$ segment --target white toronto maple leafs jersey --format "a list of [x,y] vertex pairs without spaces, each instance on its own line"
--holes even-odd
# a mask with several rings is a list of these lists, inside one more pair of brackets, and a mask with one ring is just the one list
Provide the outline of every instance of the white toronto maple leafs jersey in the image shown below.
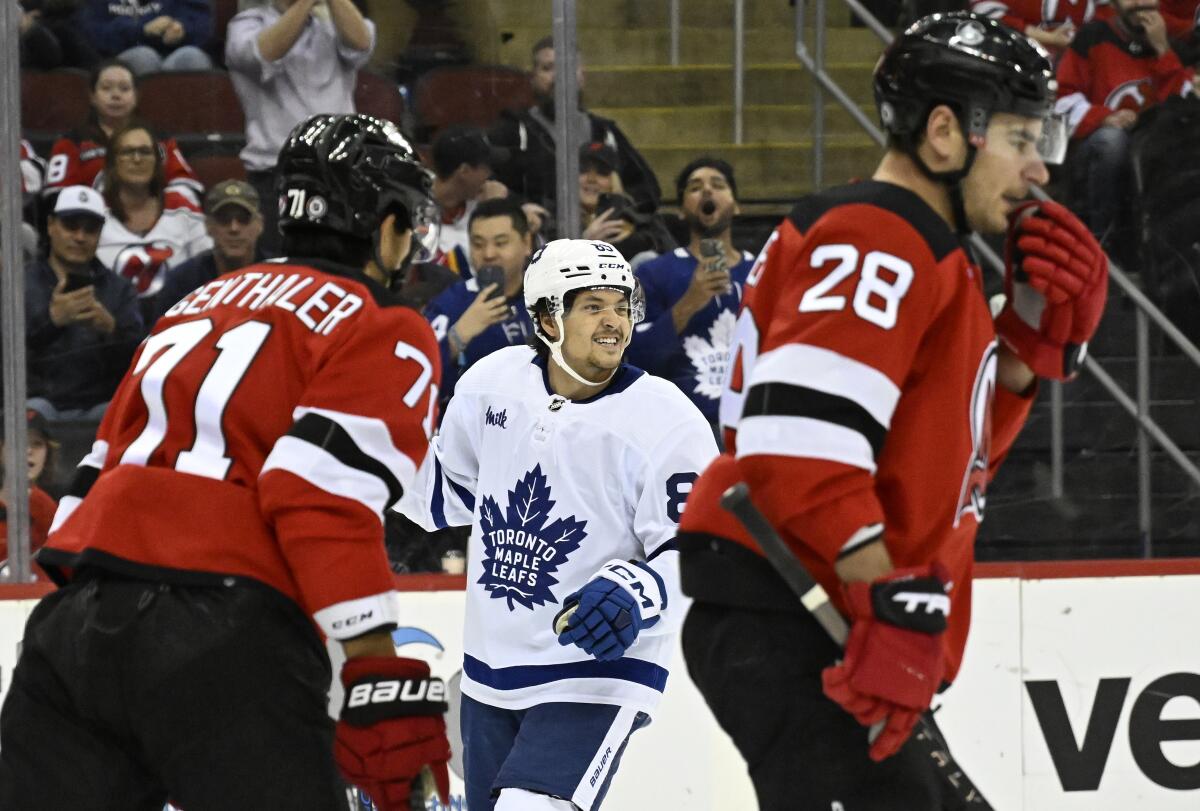
[[[396,508],[425,529],[470,525],[462,690],[468,696],[494,706],[519,709],[547,702],[615,703],[650,713],[665,687],[674,639],[689,602],[680,589],[674,534],[692,483],[718,453],[711,429],[697,408],[671,383],[624,364],[605,391],[590,399],[572,402],[550,391],[544,362],[527,346],[503,348],[473,365],[460,379],[417,481]],[[658,621],[644,628],[622,660],[598,662],[574,645],[561,647],[551,625],[565,598],[591,580],[600,568],[612,559],[644,561],[662,579],[666,604]]]

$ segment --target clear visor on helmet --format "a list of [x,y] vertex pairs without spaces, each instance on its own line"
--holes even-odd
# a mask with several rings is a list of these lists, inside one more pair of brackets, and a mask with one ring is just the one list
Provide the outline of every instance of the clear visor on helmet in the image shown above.
[[441,219],[439,209],[436,203],[429,199],[425,199],[415,205],[411,213],[414,240],[417,248],[416,261],[429,261],[436,257],[439,241]]
[[1059,165],[1065,160],[1070,134],[1066,116],[1058,113],[1053,113],[1045,118],[1040,139],[1037,144],[1037,150],[1044,164]]
[[[572,308],[580,305],[588,314],[595,315],[611,309],[617,317],[630,319],[632,325],[636,325],[644,320],[645,312],[645,299],[639,282],[630,297],[611,305],[602,305],[593,301],[583,305],[573,304]],[[592,290],[612,290],[624,293],[626,288],[601,285],[594,285],[583,289]]]

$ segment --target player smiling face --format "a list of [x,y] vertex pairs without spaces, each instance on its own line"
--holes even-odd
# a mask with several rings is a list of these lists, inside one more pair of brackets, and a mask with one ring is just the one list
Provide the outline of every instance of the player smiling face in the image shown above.
[[[586,289],[578,292],[570,309],[563,318],[564,339],[562,349],[563,360],[587,380],[599,382],[609,377],[620,363],[632,329],[628,297],[624,291],[608,289]],[[550,322],[551,331],[554,325]]]
[[1037,119],[999,112],[992,115],[987,131],[986,142],[978,151],[972,168],[962,185],[967,221],[971,229],[982,234],[1004,233],[1008,226],[1008,215],[1017,205],[1028,197],[1033,186],[1040,186],[1048,181],[1048,171],[1036,148],[1044,125]]

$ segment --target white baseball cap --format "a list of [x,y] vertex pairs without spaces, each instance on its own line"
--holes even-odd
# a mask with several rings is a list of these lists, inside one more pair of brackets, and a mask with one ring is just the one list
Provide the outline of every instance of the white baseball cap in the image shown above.
[[84,214],[91,215],[102,220],[106,218],[106,207],[102,195],[94,189],[83,185],[75,185],[64,188],[59,194],[53,212],[56,217]]

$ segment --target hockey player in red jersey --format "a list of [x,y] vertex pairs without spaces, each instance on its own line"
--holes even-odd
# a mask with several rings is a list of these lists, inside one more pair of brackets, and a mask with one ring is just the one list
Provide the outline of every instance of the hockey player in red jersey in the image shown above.
[[[396,657],[390,633],[400,617],[383,543],[382,512],[399,499],[423,459],[434,420],[440,371],[436,341],[424,318],[388,293],[423,237],[437,239],[430,176],[394,125],[368,116],[316,116],[298,126],[280,154],[287,259],[250,266],[199,287],[167,312],[136,354],[38,559],[62,588],[39,603],[26,627],[22,651],[0,719],[0,808],[161,809],[165,799],[188,811],[273,808],[327,810],[347,807],[340,774],[369,793],[382,811],[407,809],[411,782],[429,764],[444,796],[448,790],[444,687],[421,661]],[[348,658],[340,674],[346,697],[336,729],[325,707],[331,673],[320,635],[341,641]]]
[[[695,483],[682,518],[679,542],[684,590],[696,599],[683,629],[683,649],[693,679],[746,759],[762,810],[928,811],[955,807],[908,736],[940,685],[954,680],[969,628],[974,537],[985,507],[987,482],[1019,431],[1034,398],[1037,377],[1073,377],[1103,309],[1107,288],[1107,260],[1081,223],[1061,205],[1024,203],[1031,189],[1048,180],[1043,152],[1066,137],[1047,117],[1054,100],[1052,68],[1044,53],[1023,36],[988,18],[961,13],[925,17],[896,39],[875,69],[875,93],[890,146],[871,180],[807,196],[777,228],[749,274],[721,416],[729,449]],[[738,479],[748,482],[755,503],[852,624],[846,651],[837,649],[717,498]],[[1007,305],[994,322],[981,286],[981,271],[959,241],[970,231],[1008,235]],[[869,739],[867,728],[882,721],[882,731]]]

